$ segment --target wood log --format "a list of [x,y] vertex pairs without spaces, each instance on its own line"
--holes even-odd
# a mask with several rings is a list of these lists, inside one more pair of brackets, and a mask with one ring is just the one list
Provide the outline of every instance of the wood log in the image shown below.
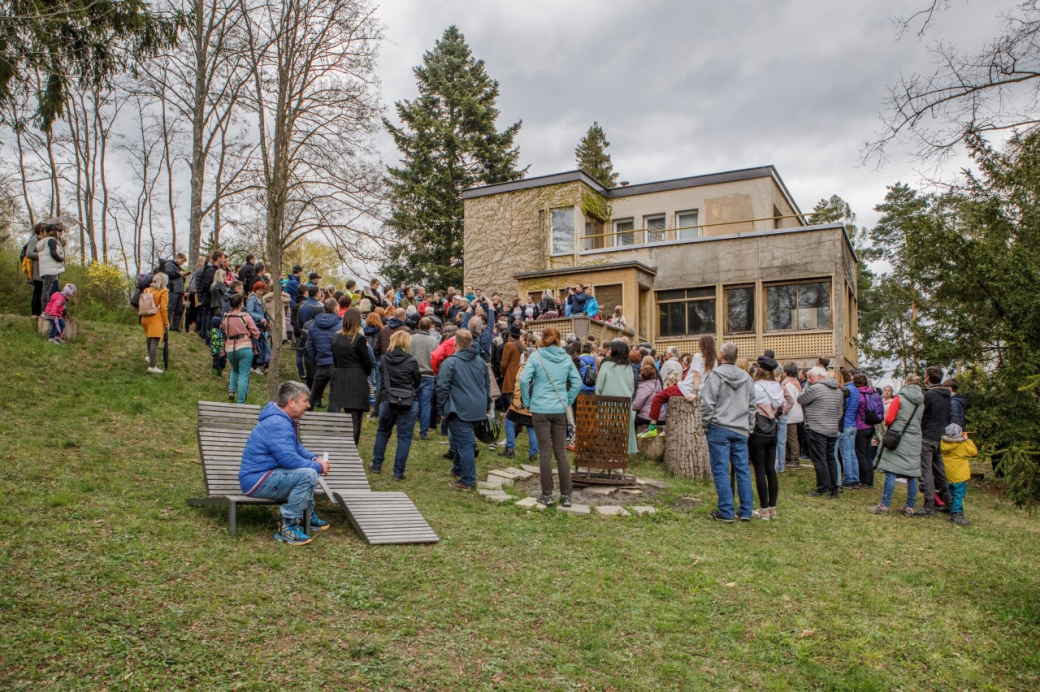
[[711,477],[708,449],[705,432],[701,424],[699,397],[690,403],[683,397],[672,397],[669,401],[667,410],[664,463],[666,469],[681,477],[697,480],[707,479]]
[[663,459],[665,453],[666,441],[666,437],[662,436],[647,438],[637,438],[637,446],[641,454],[652,459],[659,460]]
[[[74,318],[65,317],[65,330],[63,336],[66,341],[73,340],[78,336],[78,323]],[[39,333],[46,337],[50,337],[51,321],[41,315],[38,317],[37,328]]]

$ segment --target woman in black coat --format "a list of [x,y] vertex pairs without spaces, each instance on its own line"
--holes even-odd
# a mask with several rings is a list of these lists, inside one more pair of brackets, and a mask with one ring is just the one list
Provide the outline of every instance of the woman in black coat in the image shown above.
[[368,378],[374,366],[367,341],[362,330],[361,313],[357,308],[350,308],[343,315],[343,327],[336,334],[333,340],[332,349],[335,371],[330,393],[329,412],[338,412],[342,409],[351,414],[353,427],[353,437],[355,445],[359,443],[363,415],[369,408],[369,385]]
[[370,470],[374,473],[380,473],[386,450],[392,432],[396,428],[398,436],[393,471],[394,480],[404,481],[405,468],[415,427],[418,410],[418,399],[417,392],[421,378],[416,358],[408,352],[411,337],[407,330],[398,330],[391,335],[389,351],[383,355],[380,365],[382,375],[379,396],[379,420]]

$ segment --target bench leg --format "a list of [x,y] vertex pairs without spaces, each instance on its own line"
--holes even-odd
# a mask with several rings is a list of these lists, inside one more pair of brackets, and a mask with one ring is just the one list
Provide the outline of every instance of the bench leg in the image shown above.
[[236,503],[232,502],[228,506],[229,529],[230,535],[233,536],[236,534],[236,511],[237,507]]
[[304,513],[304,533],[311,537],[311,529],[310,525],[311,511],[309,504]]

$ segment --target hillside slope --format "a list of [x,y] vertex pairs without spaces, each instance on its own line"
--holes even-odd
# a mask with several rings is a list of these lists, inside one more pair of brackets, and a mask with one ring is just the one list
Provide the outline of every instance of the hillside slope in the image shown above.
[[[479,689],[500,688],[1037,689],[1040,665],[1035,636],[1040,627],[1038,522],[972,487],[966,508],[977,526],[957,531],[946,522],[869,517],[863,510],[880,493],[846,493],[837,503],[807,498],[808,472],[782,475],[779,521],[725,526],[704,519],[715,493],[706,487],[671,481],[657,516],[627,519],[524,512],[451,491],[440,437],[413,446],[408,482],[395,485],[386,474],[372,479],[375,489],[405,490],[443,539],[437,546],[365,547],[335,508],[320,508],[335,527],[309,546],[294,548],[273,542],[277,510],[267,507],[242,509],[237,537],[228,537],[223,513],[189,509],[184,500],[204,491],[195,438],[195,405],[200,398],[222,400],[227,384],[208,375],[208,354],[196,338],[173,334],[170,373],[147,377],[139,328],[86,323],[82,340],[60,348],[43,341],[24,318],[0,318],[0,429],[3,497],[0,597],[0,687],[10,689],[48,684],[63,688],[322,688]],[[672,502],[690,494],[706,500],[688,514]],[[373,429],[366,423],[361,455],[369,460]],[[481,472],[500,465],[487,450],[478,459]],[[657,464],[643,463],[636,473],[663,476]]]

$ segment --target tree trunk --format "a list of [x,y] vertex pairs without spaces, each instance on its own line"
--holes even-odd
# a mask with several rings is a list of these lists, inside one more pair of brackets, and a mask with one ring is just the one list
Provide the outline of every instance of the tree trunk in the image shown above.
[[687,402],[684,397],[671,397],[668,404],[664,464],[666,469],[681,477],[699,480],[710,478],[711,474],[706,436],[701,424],[699,397],[692,403]]
[[[208,42],[201,10],[194,19],[195,63],[195,81],[193,102],[190,191],[189,236],[189,261],[193,266],[199,261],[201,250],[202,220],[202,203],[207,152],[204,147],[204,132],[208,86],[206,80],[206,70],[208,66]],[[211,250],[220,249],[212,246]]]

